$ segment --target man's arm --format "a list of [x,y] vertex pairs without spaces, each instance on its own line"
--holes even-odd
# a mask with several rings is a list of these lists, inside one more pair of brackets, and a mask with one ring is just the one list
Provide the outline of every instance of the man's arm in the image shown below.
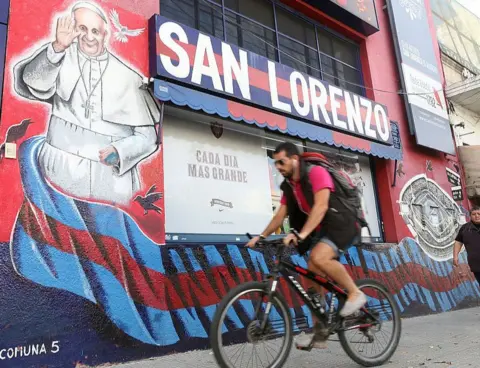
[[453,262],[454,266],[458,266],[458,257],[461,250],[463,246],[463,232],[464,226],[462,226],[459,231],[455,240],[453,252]]
[[314,200],[314,204],[309,216],[305,224],[299,234],[301,239],[305,239],[316,229],[323,219],[328,209],[330,193],[330,189],[326,188],[322,189],[315,193]]
[[458,257],[463,245],[461,242],[457,241],[455,241],[453,253],[453,260],[454,266],[458,266]]
[[275,230],[281,226],[287,214],[287,206],[282,204],[279,208],[270,222],[267,226],[265,230],[261,233],[261,236],[266,237],[267,237],[272,234]]

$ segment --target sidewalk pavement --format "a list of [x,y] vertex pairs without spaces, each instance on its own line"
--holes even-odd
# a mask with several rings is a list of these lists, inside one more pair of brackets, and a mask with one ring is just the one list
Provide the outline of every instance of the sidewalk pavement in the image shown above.
[[[413,368],[417,367],[428,368],[480,368],[480,308],[472,308],[458,311],[422,317],[406,319],[402,321],[402,335],[399,346],[390,363],[383,366],[387,368]],[[355,368],[360,367],[348,358],[338,342],[330,342],[328,350],[313,350],[309,353],[300,351],[293,348],[284,368]],[[212,352],[208,351],[194,351],[182,354],[170,355],[158,358],[112,366],[114,368],[217,368]]]

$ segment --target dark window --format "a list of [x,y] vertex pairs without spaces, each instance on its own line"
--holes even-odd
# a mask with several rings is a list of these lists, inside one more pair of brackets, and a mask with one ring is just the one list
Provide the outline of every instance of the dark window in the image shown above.
[[221,0],[160,0],[160,10],[162,15],[201,31],[215,36],[250,51],[289,66],[299,71],[327,81],[340,87],[362,95],[364,94],[362,75],[360,68],[358,46],[327,30],[320,25],[303,16],[299,15],[282,5],[266,0],[224,0],[224,9]]
[[271,29],[274,29],[274,19],[273,8],[272,4],[268,1],[260,0],[225,0],[225,7],[231,10],[255,21]]
[[240,15],[234,13],[228,10],[225,10],[226,27],[227,29],[226,41],[230,43],[235,44],[250,51],[273,60],[277,60],[276,41],[275,32],[259,24]]
[[361,86],[363,85],[360,70],[357,69],[358,61],[358,47],[350,42],[341,39],[337,37],[333,37],[329,32],[317,27],[317,34],[322,64],[323,79],[331,83],[358,94],[363,95],[364,91]]
[[161,0],[160,7],[160,11],[161,15],[193,28],[196,28],[196,23],[195,10],[196,0]]
[[313,24],[308,22],[286,10],[280,7],[276,7],[276,11],[278,27],[278,32],[279,32],[296,40],[315,49],[317,48],[316,38],[315,33],[315,28]]
[[317,48],[317,43],[315,33],[315,28],[313,24],[305,21],[283,8],[277,7],[276,11],[279,39],[280,59],[282,63],[295,69],[319,78],[321,78],[319,59]]
[[[219,6],[218,8],[212,3],[211,5],[197,0],[162,0],[160,5],[161,7],[161,14],[166,17],[219,38],[223,39],[223,25],[221,9]],[[218,0],[218,4],[222,2]]]
[[317,50],[309,47],[293,40],[282,35],[279,35],[279,47],[281,51],[280,58],[281,56],[281,63],[289,66],[297,70],[313,76],[320,79],[321,75],[319,61],[318,57],[319,57]]
[[216,10],[216,9],[204,4],[199,4],[199,24],[198,29],[203,32],[213,35],[218,38],[223,39],[224,35],[223,25],[222,14],[220,13],[221,9]]

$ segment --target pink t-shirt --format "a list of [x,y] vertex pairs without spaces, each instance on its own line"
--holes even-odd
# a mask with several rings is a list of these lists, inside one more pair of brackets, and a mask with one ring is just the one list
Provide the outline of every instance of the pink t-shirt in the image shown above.
[[[330,189],[330,191],[334,192],[334,184],[332,178],[326,169],[320,166],[313,166],[309,173],[309,178],[312,188],[314,194],[321,190],[326,188]],[[289,181],[293,188],[293,192],[299,206],[302,211],[308,214],[310,213],[311,209],[301,189],[300,181]],[[285,195],[283,193],[281,200],[281,204],[285,205],[287,204]]]

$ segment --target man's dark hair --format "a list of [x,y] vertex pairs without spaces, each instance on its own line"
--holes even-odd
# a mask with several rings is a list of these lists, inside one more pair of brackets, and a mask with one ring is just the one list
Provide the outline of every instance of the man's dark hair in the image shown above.
[[300,152],[297,146],[294,144],[290,142],[283,142],[278,145],[275,149],[274,154],[278,154],[283,151],[285,152],[286,156],[290,158],[291,157],[295,155],[296,155],[300,156]]
[[470,215],[475,211],[480,211],[480,206],[475,205],[475,207],[474,205],[470,211]]

